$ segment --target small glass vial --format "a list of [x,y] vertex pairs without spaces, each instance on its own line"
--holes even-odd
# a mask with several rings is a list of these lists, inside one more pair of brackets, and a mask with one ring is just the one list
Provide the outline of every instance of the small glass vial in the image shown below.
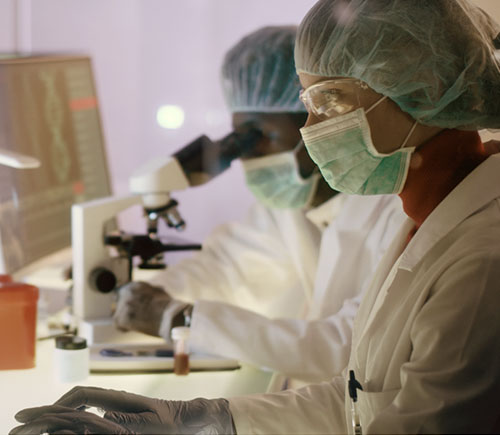
[[173,341],[174,347],[174,373],[177,375],[186,375],[190,372],[189,361],[189,345],[188,340],[189,338],[190,328],[185,326],[181,326],[172,328],[171,333],[171,337]]
[[66,383],[83,381],[89,376],[89,351],[85,338],[74,336],[67,336],[61,336],[56,338],[56,347],[54,357],[54,364],[55,374],[59,381]]

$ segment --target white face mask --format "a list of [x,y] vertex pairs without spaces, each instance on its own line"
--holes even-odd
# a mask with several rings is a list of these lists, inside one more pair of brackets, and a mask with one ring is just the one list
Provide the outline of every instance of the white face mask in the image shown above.
[[319,180],[320,174],[315,172],[306,179],[302,178],[299,171],[296,156],[296,152],[302,145],[302,140],[294,150],[251,159],[242,160],[242,164],[245,172],[247,185],[256,198],[263,204],[272,208],[303,208],[309,206],[316,191],[316,187]]
[[349,194],[367,195],[400,193],[405,183],[407,177],[411,156],[415,148],[404,148],[416,126],[416,120],[400,148],[392,153],[384,154],[377,151],[374,146],[371,137],[369,125],[365,115],[387,97],[383,97],[365,111],[363,107],[347,114],[330,119],[300,130],[307,150],[313,160],[318,166],[323,176],[332,189]]

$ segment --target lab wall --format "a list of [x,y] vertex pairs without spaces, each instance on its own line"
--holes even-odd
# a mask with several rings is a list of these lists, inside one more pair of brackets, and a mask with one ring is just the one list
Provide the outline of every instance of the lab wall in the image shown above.
[[[114,192],[120,194],[128,192],[128,177],[138,165],[158,156],[169,155],[202,133],[216,140],[231,130],[231,120],[224,103],[220,86],[219,71],[225,52],[244,35],[264,25],[279,24],[297,24],[316,0],[43,0],[0,0],[0,50],[57,51],[84,53],[92,57],[102,116],[109,165]],[[219,223],[243,217],[253,200],[246,187],[240,165],[236,162],[228,171],[205,186],[174,193],[187,224],[184,238],[200,241]],[[166,129],[159,126],[156,117],[157,109],[164,104],[180,106],[185,113],[184,123],[178,129]],[[121,217],[124,229],[141,230],[143,223],[139,210],[134,210]],[[474,0],[478,4],[500,21],[500,0]]]
[[16,15],[15,0],[0,0],[0,51],[9,51],[13,49],[16,45]]
[[[281,24],[298,24],[315,0],[182,0],[52,0],[36,1],[22,0],[30,4],[20,19],[22,27],[29,28],[31,39],[27,48],[37,51],[69,51],[87,53],[92,56],[98,91],[114,193],[127,193],[129,174],[140,164],[158,156],[169,155],[203,133],[216,140],[230,131],[231,120],[223,99],[220,83],[219,72],[224,53],[244,35],[264,25]],[[179,209],[187,223],[187,229],[180,236],[200,242],[217,224],[244,216],[253,199],[246,188],[240,164],[236,162],[230,169],[207,185],[173,194],[180,204]],[[185,116],[183,125],[177,129],[166,129],[159,126],[156,119],[157,109],[163,105],[176,105],[183,109]],[[143,222],[138,209],[122,216],[122,226],[126,229],[142,229]]]

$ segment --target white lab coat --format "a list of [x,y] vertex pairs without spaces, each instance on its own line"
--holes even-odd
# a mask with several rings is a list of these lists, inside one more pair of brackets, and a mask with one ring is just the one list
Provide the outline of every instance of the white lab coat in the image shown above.
[[[429,216],[405,248],[407,235],[413,224],[410,220],[405,223],[386,253],[362,302],[355,320],[352,351],[348,366],[363,387],[363,391],[358,391],[360,419],[364,433],[490,433],[500,413],[498,396],[500,392],[500,221],[500,156],[491,156],[453,190]],[[329,383],[312,385],[296,391],[289,390],[273,395],[261,395],[229,399],[238,434],[352,433],[350,403],[346,390],[346,376],[338,376]]]
[[[195,302],[191,325],[190,344],[196,351],[212,353],[270,368],[291,377],[311,382],[326,380],[341,372],[347,363],[350,349],[352,324],[364,285],[371,275],[404,218],[400,199],[394,196],[352,197],[342,195],[334,198],[322,207],[325,211],[318,210],[313,218],[316,222],[324,217],[331,222],[322,233],[321,242],[310,248],[319,257],[315,271],[309,270],[309,274],[315,274],[314,287],[303,288],[300,302],[306,306],[300,317],[292,312],[272,313],[271,318],[227,303],[202,300]],[[280,227],[288,239],[289,256],[295,255],[292,250],[304,253],[302,242],[307,237],[300,221],[298,226]],[[268,269],[273,264],[267,264],[263,271],[253,270],[257,275],[266,280],[262,285],[271,293],[275,290],[265,276]],[[241,255],[250,255],[255,248],[249,245],[246,252],[233,254],[236,259]],[[198,293],[199,297],[210,298],[210,287],[206,286],[203,293]],[[328,212],[342,202],[337,216],[332,220],[333,212]],[[293,298],[296,296],[283,289],[283,296]],[[268,211],[273,216],[279,217],[277,211]],[[290,276],[296,276],[296,271],[290,268]],[[301,241],[294,245],[290,241]]]
[[256,202],[251,208],[245,219],[218,226],[203,242],[203,249],[192,256],[156,275],[150,282],[163,286],[174,298],[189,302],[193,302],[202,298],[214,301],[221,301],[251,310],[266,316],[297,316],[301,315],[306,298],[312,294],[318,261],[321,234],[318,228],[307,219],[303,211],[270,209]]

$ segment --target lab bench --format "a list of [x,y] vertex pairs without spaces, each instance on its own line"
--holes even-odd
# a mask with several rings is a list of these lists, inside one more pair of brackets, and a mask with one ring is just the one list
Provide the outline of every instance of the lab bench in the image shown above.
[[186,400],[198,397],[214,398],[235,396],[256,393],[266,392],[272,377],[272,373],[242,364],[241,368],[233,370],[192,372],[185,376],[178,376],[172,373],[132,374],[91,374],[85,381],[76,383],[61,383],[55,375],[53,367],[54,359],[54,340],[43,340],[37,342],[36,351],[36,365],[34,369],[0,371],[0,390],[1,394],[0,405],[0,434],[6,434],[19,423],[15,421],[14,416],[18,411],[25,408],[51,404],[75,385],[82,385],[121,390],[157,398],[179,400]]

